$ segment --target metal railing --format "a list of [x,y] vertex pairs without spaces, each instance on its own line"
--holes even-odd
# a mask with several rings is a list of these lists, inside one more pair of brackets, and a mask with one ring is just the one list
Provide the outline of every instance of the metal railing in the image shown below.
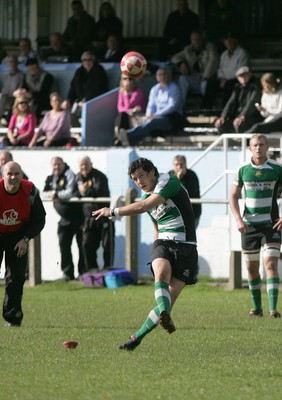
[[[228,204],[228,199],[229,195],[228,190],[228,175],[235,174],[237,170],[229,169],[228,156],[228,152],[231,146],[230,143],[233,140],[232,147],[240,147],[240,158],[238,166],[247,160],[248,140],[254,135],[245,133],[243,134],[233,134],[223,134],[216,139],[213,143],[209,145],[205,151],[189,165],[191,169],[206,157],[206,155],[216,148],[220,146],[223,148],[223,155],[224,159],[223,166],[223,171],[205,188],[201,192],[201,198],[205,195],[220,181],[224,178],[224,188],[225,200],[217,201],[219,202]],[[269,141],[277,139],[279,140],[279,147],[275,150],[281,152],[282,146],[282,133],[277,133],[273,134],[266,134]]]

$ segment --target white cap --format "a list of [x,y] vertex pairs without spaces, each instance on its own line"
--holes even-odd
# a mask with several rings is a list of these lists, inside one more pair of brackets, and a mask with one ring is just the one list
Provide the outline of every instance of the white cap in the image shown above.
[[240,67],[236,72],[236,77],[237,77],[250,72],[250,68],[247,66],[242,66],[244,67]]

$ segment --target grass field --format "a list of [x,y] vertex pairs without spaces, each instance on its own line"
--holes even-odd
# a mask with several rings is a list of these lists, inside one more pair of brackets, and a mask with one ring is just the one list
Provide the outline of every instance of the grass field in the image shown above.
[[[112,289],[86,288],[83,284],[54,282],[31,288],[25,287],[23,306],[25,314],[22,328],[0,328],[0,399],[7,400],[72,400],[115,399],[119,400],[188,399],[215,399],[282,400],[282,321],[268,318],[266,293],[263,298],[265,313],[263,318],[252,319],[247,317],[250,306],[249,291],[245,289],[230,292],[221,287],[215,287],[203,282],[193,287],[186,287],[174,309],[173,316],[177,331],[169,336],[160,326],[147,336],[139,347],[132,353],[116,350],[140,325],[153,305],[153,290],[150,285]],[[63,341],[73,339],[80,343],[75,350],[65,350],[62,345]],[[0,295],[2,301],[4,290],[1,286]]]

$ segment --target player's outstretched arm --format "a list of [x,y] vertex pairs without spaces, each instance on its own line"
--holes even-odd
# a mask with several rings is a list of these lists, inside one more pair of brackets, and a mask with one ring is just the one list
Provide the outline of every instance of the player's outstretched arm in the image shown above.
[[105,207],[98,210],[92,212],[92,216],[97,220],[103,217],[124,216],[129,216],[134,215],[141,214],[148,211],[154,207],[158,206],[160,204],[164,203],[165,199],[161,196],[157,194],[153,194],[146,199],[141,201],[140,201],[121,207],[112,210],[109,208]]

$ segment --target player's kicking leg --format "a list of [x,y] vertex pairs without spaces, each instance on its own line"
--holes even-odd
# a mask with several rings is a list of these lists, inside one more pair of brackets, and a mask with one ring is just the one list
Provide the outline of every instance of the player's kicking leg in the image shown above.
[[[160,324],[160,314],[159,306],[157,306],[152,310],[151,310],[147,318],[144,323],[141,327],[129,340],[129,341],[121,345],[119,349],[123,350],[132,351],[140,344],[143,338]],[[172,277],[169,285],[169,289],[171,301],[170,308],[173,306],[180,293],[185,285],[185,283],[179,280],[174,277]],[[169,313],[169,318],[167,321],[163,321],[163,326],[166,331],[171,334],[175,331],[175,327]],[[162,314],[162,315],[164,319],[164,314]],[[159,287],[159,285],[156,286]]]

